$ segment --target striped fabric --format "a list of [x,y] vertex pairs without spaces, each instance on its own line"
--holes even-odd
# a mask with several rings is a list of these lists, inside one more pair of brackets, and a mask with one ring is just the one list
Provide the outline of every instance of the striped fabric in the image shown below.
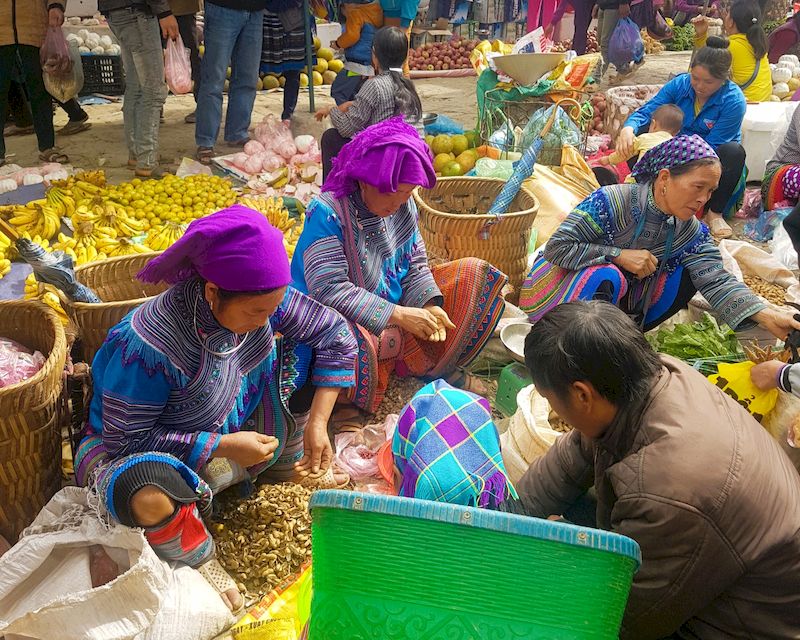
[[[615,249],[647,249],[661,262],[664,258],[669,218],[655,205],[650,184],[618,185],[599,189],[580,204],[559,227],[545,247],[544,260],[564,270],[563,276],[572,280],[574,272],[581,272],[591,267],[609,266]],[[669,277],[681,266],[687,270],[693,284],[726,323],[734,328],[764,307],[759,298],[724,269],[719,251],[709,237],[708,229],[694,218],[687,221],[675,220],[674,242],[664,270]],[[543,273],[541,264],[537,264],[523,285],[520,298],[525,299],[524,311],[537,313],[542,303],[542,295],[551,295],[552,285],[541,286],[538,281]],[[635,278],[625,273],[629,287]]]
[[[305,52],[305,32],[303,27],[287,33],[284,28],[277,14],[265,9],[263,21],[263,43],[261,57],[261,72],[266,73],[275,73],[279,74],[287,71],[304,69],[306,65]],[[312,64],[316,64],[316,58],[312,52]]]
[[[250,333],[241,349],[225,357],[216,356],[201,348],[194,330],[194,315],[197,311],[197,328],[211,351],[226,351],[239,339],[217,325],[202,295],[202,285],[197,279],[176,286],[131,313],[109,333],[109,338],[93,362],[94,390],[86,436],[96,436],[81,445],[76,461],[79,482],[86,482],[90,470],[98,465],[98,456],[116,457],[155,450],[175,455],[193,470],[200,470],[213,454],[221,434],[238,431],[257,409],[263,412],[263,431],[279,438],[282,447],[295,426],[288,410],[289,396],[307,380],[313,353],[314,365],[310,380],[317,386],[352,387],[357,344],[346,322],[335,312],[291,288],[268,326]],[[272,332],[283,334],[277,346]]]
[[762,183],[762,199],[765,211],[770,211],[781,206],[793,206],[800,198],[800,165],[785,164],[777,166],[765,174]]
[[508,497],[516,498],[517,494],[507,476],[500,449],[499,435],[492,419],[490,406],[486,399],[451,386],[442,380],[436,380],[418,391],[401,413],[392,442],[392,448],[395,464],[402,476],[401,496],[468,506],[496,508]]

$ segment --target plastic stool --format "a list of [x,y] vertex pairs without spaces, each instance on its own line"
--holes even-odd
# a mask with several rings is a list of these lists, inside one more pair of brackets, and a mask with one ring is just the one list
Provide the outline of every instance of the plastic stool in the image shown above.
[[503,368],[500,375],[495,402],[496,408],[500,410],[505,416],[510,417],[517,411],[517,394],[524,388],[532,384],[532,380],[526,367],[519,363],[512,363]]

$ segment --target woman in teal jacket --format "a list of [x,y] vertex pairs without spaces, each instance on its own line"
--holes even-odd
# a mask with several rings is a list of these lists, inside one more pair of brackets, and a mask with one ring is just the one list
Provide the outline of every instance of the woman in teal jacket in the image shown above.
[[684,123],[681,134],[698,135],[714,148],[722,163],[723,171],[718,187],[707,204],[704,220],[712,233],[718,239],[730,237],[733,232],[724,219],[735,212],[743,195],[746,181],[745,161],[746,155],[741,143],[741,128],[746,110],[746,100],[740,88],[730,80],[731,56],[724,39],[709,37],[709,44],[697,52],[692,62],[690,73],[680,75],[665,84],[658,94],[628,118],[615,145],[625,154],[632,155],[634,137],[647,131],[654,112],[662,105],[675,104],[684,111]]

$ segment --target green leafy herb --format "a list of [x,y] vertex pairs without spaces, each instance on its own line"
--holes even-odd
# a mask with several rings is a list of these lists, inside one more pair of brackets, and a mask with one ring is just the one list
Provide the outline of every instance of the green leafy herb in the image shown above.
[[740,345],[733,331],[729,328],[721,329],[710,314],[705,313],[700,321],[684,324],[678,324],[672,329],[660,329],[655,336],[649,335],[648,339],[655,350],[665,354],[685,360],[732,356],[740,353]]
[[694,47],[695,30],[693,24],[688,24],[683,26],[676,25],[672,27],[673,37],[666,45],[668,50],[675,51],[691,51]]

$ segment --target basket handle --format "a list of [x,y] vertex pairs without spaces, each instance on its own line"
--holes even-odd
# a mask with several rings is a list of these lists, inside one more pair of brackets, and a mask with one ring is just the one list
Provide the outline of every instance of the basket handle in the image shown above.
[[538,137],[543,138],[547,136],[552,128],[559,108],[563,103],[569,103],[570,110],[574,113],[577,111],[578,116],[570,115],[573,120],[577,120],[580,114],[582,106],[574,99],[570,98],[564,98],[555,102],[551,114],[541,131]]
[[0,218],[0,231],[10,239],[15,242],[20,239],[20,235],[18,231],[11,225],[5,221]]

